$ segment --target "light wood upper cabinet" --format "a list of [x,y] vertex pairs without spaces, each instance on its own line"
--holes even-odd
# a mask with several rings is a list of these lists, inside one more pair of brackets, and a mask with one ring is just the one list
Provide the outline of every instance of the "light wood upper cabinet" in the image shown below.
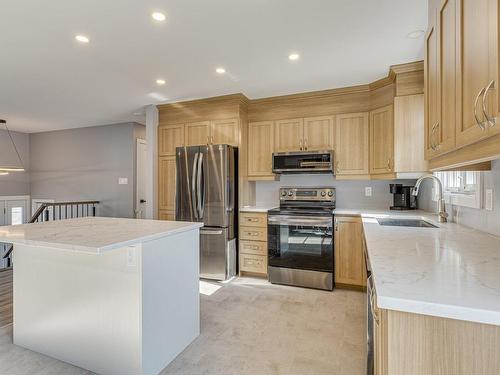
[[184,146],[184,130],[185,132],[184,124],[177,124],[173,125],[160,126],[158,129],[158,154],[161,156],[168,156],[175,155],[176,147]]
[[160,157],[158,161],[158,185],[159,189],[158,194],[158,210],[175,210],[175,201],[176,179],[176,156],[168,156],[166,157]]
[[286,152],[302,150],[303,148],[303,119],[296,119],[280,120],[275,122],[275,152]]
[[[458,11],[459,33],[457,37],[459,44],[459,54],[461,58],[458,62],[458,91],[460,115],[457,128],[456,139],[458,146],[467,145],[487,136],[488,126],[485,122],[481,104],[484,97],[484,91],[492,79],[490,72],[490,53],[494,52],[490,43],[491,33],[490,29],[491,25],[490,18],[498,18],[490,14],[492,4],[498,2],[489,0],[458,0]],[[496,40],[498,44],[498,34]]]
[[455,147],[455,137],[457,122],[456,75],[457,71],[457,48],[455,36],[456,34],[456,5],[458,0],[444,0],[437,13],[438,51],[438,112],[439,118],[437,122],[432,141],[435,143],[433,154],[442,154],[447,152]]
[[210,129],[210,144],[228,144],[234,146],[239,146],[239,119],[229,119],[227,120],[222,120],[212,121]]
[[272,176],[272,156],[274,144],[274,126],[272,121],[267,121],[263,122],[248,123],[248,176],[255,177]]
[[424,150],[424,95],[421,94],[396,97],[394,100],[394,172],[399,173],[420,173],[428,171],[428,164],[425,159]]
[[334,248],[335,270],[335,282],[341,284],[360,286],[366,286],[366,269],[364,259],[364,254],[363,231],[362,222],[360,217],[344,216],[335,216],[335,233],[334,238],[335,244]]
[[303,146],[304,150],[314,151],[331,150],[334,148],[334,116],[322,116],[318,117],[304,118],[303,127]]
[[369,115],[366,111],[362,113],[336,115],[336,175],[367,175],[369,172]]
[[394,131],[393,106],[389,105],[372,111],[370,113],[370,174],[381,174],[393,172],[394,162]]
[[210,121],[201,121],[203,122],[189,123],[185,125],[185,141],[187,146],[200,145],[207,145],[210,141]]

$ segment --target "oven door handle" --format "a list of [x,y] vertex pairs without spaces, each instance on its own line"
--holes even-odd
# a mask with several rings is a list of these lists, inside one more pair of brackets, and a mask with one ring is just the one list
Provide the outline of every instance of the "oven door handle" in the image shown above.
[[279,215],[273,216],[269,215],[268,218],[268,224],[281,225],[296,225],[311,226],[331,228],[333,227],[333,219],[330,217],[320,217],[298,216],[293,216]]

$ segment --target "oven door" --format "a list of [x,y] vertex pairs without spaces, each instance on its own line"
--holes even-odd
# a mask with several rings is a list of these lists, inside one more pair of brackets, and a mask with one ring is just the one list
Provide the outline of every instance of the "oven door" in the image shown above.
[[332,216],[321,216],[269,215],[268,220],[268,241],[269,267],[280,267],[305,270],[328,272],[333,272],[333,230],[332,232],[333,221]]

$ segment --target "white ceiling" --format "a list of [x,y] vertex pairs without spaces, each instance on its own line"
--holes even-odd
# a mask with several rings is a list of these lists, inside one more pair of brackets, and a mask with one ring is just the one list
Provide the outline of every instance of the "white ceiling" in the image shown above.
[[[6,118],[13,130],[32,132],[132,121],[143,121],[143,117],[133,116],[146,105],[240,92],[254,98],[367,83],[385,76],[390,65],[423,59],[423,38],[409,39],[406,34],[427,27],[427,0],[156,0],[90,0],[82,1],[60,0],[2,0],[0,15],[0,118]],[[163,23],[154,22],[149,15],[157,9],[166,13],[168,19]],[[88,45],[77,43],[73,37],[81,32],[91,38]],[[301,54],[300,61],[290,62],[287,57],[293,51]],[[214,69],[224,65],[228,74],[218,76]],[[160,87],[155,84],[156,78],[165,78],[167,85]]]

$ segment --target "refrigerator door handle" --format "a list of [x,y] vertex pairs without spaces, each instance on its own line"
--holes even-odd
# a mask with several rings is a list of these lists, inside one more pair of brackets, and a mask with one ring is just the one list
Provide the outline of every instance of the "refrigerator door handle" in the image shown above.
[[191,200],[195,219],[199,219],[198,215],[197,206],[196,185],[196,178],[197,174],[196,173],[197,169],[197,165],[199,154],[200,153],[196,153],[193,161],[193,165],[191,187]]
[[203,188],[202,184],[203,162],[203,153],[200,153],[199,156],[198,160],[197,175],[197,197],[198,205],[197,207],[199,219],[203,219],[204,209]]

